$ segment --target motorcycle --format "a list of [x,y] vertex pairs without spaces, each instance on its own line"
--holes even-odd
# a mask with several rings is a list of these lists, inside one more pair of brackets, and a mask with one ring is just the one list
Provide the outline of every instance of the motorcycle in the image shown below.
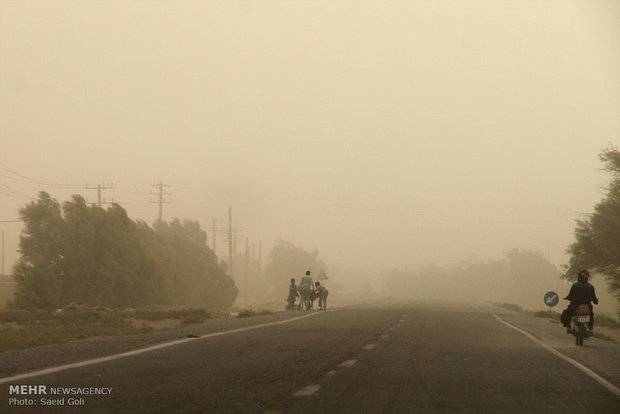
[[314,301],[316,298],[316,291],[308,289],[304,289],[300,291],[300,307],[301,309],[312,310]]
[[579,305],[576,310],[571,322],[573,334],[575,335],[576,339],[576,346],[583,346],[583,341],[591,335],[589,324],[591,319],[590,310],[587,305]]

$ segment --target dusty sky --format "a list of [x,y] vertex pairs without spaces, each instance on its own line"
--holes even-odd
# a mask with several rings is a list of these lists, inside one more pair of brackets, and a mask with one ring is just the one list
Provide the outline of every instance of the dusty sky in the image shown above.
[[[309,248],[318,248],[331,265],[378,268],[452,262],[462,258],[492,258],[513,247],[550,250],[552,262],[561,263],[579,212],[588,212],[601,197],[605,179],[596,155],[609,143],[620,143],[620,2],[616,1],[231,1],[0,1],[0,220],[16,218],[16,209],[42,188],[63,199],[76,190],[94,201],[95,192],[55,185],[38,185],[9,171],[47,183],[80,186],[114,182],[115,189],[104,194],[126,206],[132,216],[152,220],[157,216],[150,185],[160,179],[170,185],[172,203],[164,214],[199,219],[224,218],[230,203],[242,235],[269,245],[279,236]],[[6,229],[9,260],[14,260],[19,224],[0,224]]]

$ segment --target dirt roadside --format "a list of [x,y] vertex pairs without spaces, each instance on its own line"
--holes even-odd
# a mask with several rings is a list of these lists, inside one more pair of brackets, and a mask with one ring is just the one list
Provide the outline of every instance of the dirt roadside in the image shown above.
[[142,333],[110,336],[95,337],[46,345],[37,346],[24,349],[6,351],[0,353],[0,376],[8,376],[41,368],[69,363],[128,351],[194,335],[201,335],[263,323],[284,320],[306,313],[293,311],[261,315],[243,318],[231,318],[209,319],[202,323],[182,325],[174,328]]

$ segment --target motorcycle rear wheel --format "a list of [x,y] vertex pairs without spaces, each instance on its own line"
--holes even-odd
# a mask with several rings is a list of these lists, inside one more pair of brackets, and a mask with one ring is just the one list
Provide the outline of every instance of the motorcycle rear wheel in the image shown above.
[[583,341],[586,333],[585,330],[586,329],[584,325],[580,323],[579,323],[577,327],[576,340],[576,345],[579,346],[583,346]]

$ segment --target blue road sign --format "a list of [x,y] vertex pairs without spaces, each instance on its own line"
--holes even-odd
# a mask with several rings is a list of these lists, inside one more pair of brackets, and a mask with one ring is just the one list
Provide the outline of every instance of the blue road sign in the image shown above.
[[559,302],[559,295],[552,291],[548,291],[544,296],[544,301],[547,306],[552,307],[556,306]]

